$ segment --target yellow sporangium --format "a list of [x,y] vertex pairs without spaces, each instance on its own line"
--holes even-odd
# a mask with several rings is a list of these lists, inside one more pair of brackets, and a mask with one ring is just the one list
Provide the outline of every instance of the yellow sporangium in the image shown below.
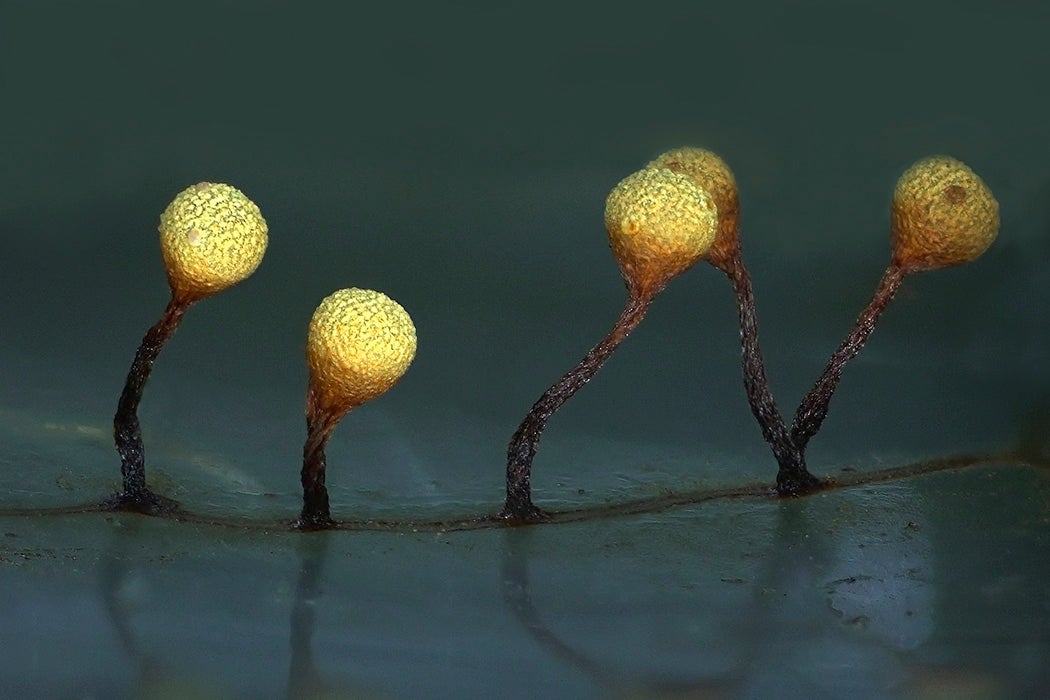
[[892,205],[892,241],[894,262],[902,268],[911,271],[928,270],[957,265],[972,261],[984,253],[996,237],[1000,223],[998,202],[986,184],[964,163],[948,156],[939,155],[922,159],[907,169],[897,182]]
[[415,328],[410,317],[401,305],[381,292],[366,289],[350,288],[337,291],[324,299],[314,313],[308,329],[307,360],[314,388],[329,410],[345,410],[374,399],[389,389],[405,373],[415,356],[417,340]]
[[719,227],[715,240],[704,257],[719,269],[727,270],[739,253],[739,192],[734,175],[724,160],[712,151],[694,147],[681,147],[664,152],[648,164],[648,168],[666,168],[689,176],[714,199],[718,213]]
[[255,271],[261,262],[267,246],[268,227],[257,206],[239,190],[227,184],[202,182],[180,192],[161,215],[159,230],[162,252],[173,294],[182,300],[195,301],[223,290],[245,279]]
[[690,177],[664,168],[647,168],[631,174],[616,185],[606,199],[605,222],[611,247],[628,285],[646,295],[658,291],[671,279],[690,267],[707,252],[714,240],[718,225],[717,208],[712,197]]

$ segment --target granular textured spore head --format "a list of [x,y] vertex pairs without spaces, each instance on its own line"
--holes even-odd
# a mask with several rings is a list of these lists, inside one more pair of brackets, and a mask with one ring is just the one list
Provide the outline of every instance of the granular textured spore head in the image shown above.
[[690,177],[664,168],[646,168],[630,175],[615,186],[608,196],[606,204],[605,221],[611,247],[620,265],[625,280],[636,292],[656,293],[671,279],[690,267],[707,252],[714,240],[718,226],[718,212],[713,198]]
[[340,413],[378,397],[395,384],[408,368],[416,353],[416,331],[409,314],[395,301],[380,292],[364,289],[351,288],[340,290],[325,298],[315,310],[308,329],[307,356],[312,390],[322,405],[329,411]]
[[705,256],[707,260],[719,267],[727,265],[729,260],[739,255],[739,192],[735,178],[730,168],[721,157],[709,150],[692,147],[681,147],[664,152],[648,164],[648,168],[663,167],[692,177],[701,188],[708,192],[715,202],[718,212],[719,226],[715,241]]
[[261,263],[268,241],[268,229],[258,207],[239,190],[227,184],[202,182],[192,186],[178,194],[161,215],[159,230],[162,251],[173,295],[187,301],[194,301],[218,292],[250,276]]
[[995,239],[1000,223],[998,202],[986,184],[966,164],[947,156],[934,156],[916,162],[899,179],[895,190],[892,207],[893,258],[896,264],[909,271],[928,270],[966,263],[979,257]]

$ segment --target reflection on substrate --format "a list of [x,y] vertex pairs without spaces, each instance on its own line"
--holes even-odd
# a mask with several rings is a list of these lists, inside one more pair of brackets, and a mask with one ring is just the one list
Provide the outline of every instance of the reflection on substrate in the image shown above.
[[[775,537],[750,581],[721,579],[727,585],[747,584],[751,594],[739,605],[728,604],[724,596],[713,595],[701,614],[712,617],[700,627],[717,633],[710,639],[697,639],[695,667],[706,672],[656,670],[662,665],[632,667],[588,652],[564,622],[545,616],[534,601],[529,559],[531,531],[507,530],[501,572],[503,601],[535,644],[556,661],[589,678],[602,697],[719,698],[756,697],[1015,697],[1048,683],[1046,672],[1023,678],[989,659],[984,665],[946,654],[933,663],[923,646],[936,647],[938,595],[949,583],[938,580],[934,539],[921,524],[930,522],[921,495],[904,484],[879,492],[879,516],[837,519],[820,506],[803,501],[775,512]],[[719,562],[696,561],[695,570],[702,571]],[[1046,661],[1050,648],[1043,642],[1036,653]],[[906,522],[902,531],[891,530],[896,522]]]
[[[688,605],[644,630],[634,624],[652,615],[644,558],[631,551],[613,553],[605,586],[594,589],[588,579],[557,571],[564,561],[544,555],[538,563],[544,576],[535,578],[533,558],[547,550],[546,529],[512,528],[495,535],[502,555],[496,570],[499,599],[519,631],[504,638],[508,657],[521,661],[522,669],[506,668],[506,683],[526,692],[528,664],[541,664],[558,677],[578,677],[602,697],[975,697],[1015,697],[1050,681],[1046,671],[1050,648],[1044,635],[1030,634],[1031,642],[1001,652],[1015,655],[1020,646],[1039,659],[1027,674],[1003,665],[1001,657],[983,657],[967,645],[943,641],[945,633],[968,608],[955,599],[961,564],[938,549],[955,546],[981,523],[955,517],[910,483],[836,494],[833,498],[803,499],[750,513],[731,526],[767,524],[770,536],[731,562],[719,557],[720,545],[702,544],[657,559],[668,590],[689,581]],[[323,532],[295,539],[296,563],[287,576],[291,590],[286,697],[383,696],[353,679],[362,659],[314,642],[318,626],[332,633],[329,611],[347,606],[347,588],[334,586],[325,593],[325,568],[338,534]],[[136,635],[136,619],[147,613],[133,605],[154,574],[129,563],[126,539],[118,534],[109,557],[101,564],[101,596],[109,619],[133,668],[136,697],[224,697],[223,689],[165,664],[164,640],[145,640]],[[1005,585],[998,574],[984,570],[968,580],[989,596],[1013,596],[1011,605],[1037,600],[1042,589],[1022,582],[1005,591],[991,590]],[[660,628],[677,647],[669,659],[648,635]],[[243,646],[245,668],[252,668],[249,640],[230,639],[230,644]],[[689,520],[672,519],[661,526],[673,530]],[[351,645],[365,643],[356,628]],[[976,559],[987,562],[988,552],[981,550]]]

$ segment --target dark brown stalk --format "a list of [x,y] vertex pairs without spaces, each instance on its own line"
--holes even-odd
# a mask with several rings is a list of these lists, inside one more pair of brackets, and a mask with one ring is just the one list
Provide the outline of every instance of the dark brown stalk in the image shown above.
[[907,271],[895,263],[891,263],[885,272],[871,301],[858,317],[853,328],[829,360],[823,373],[803,400],[796,411],[791,429],[791,439],[800,451],[804,451],[811,437],[818,432],[827,414],[830,401],[839,382],[845,365],[858,354],[873,331],[877,320],[896,293]]
[[729,278],[734,288],[740,327],[742,372],[745,389],[752,412],[761,429],[763,437],[770,446],[778,465],[777,490],[780,495],[797,496],[819,487],[822,482],[807,470],[803,450],[794,443],[772,394],[766,374],[760,345],[754,298],[749,274],[738,253],[717,265]]
[[337,424],[346,412],[334,413],[322,407],[314,390],[310,388],[307,395],[307,437],[303,450],[303,464],[301,474],[301,481],[303,488],[303,507],[296,525],[299,529],[314,530],[328,529],[336,525],[330,514],[329,499],[325,481],[326,477],[326,462],[325,447]]
[[506,502],[498,517],[507,520],[525,521],[543,519],[546,514],[533,504],[531,497],[531,468],[540,436],[550,416],[592,378],[616,349],[640,323],[659,289],[653,292],[641,292],[630,287],[626,307],[608,335],[595,346],[576,366],[549,388],[536,402],[511,439],[507,453],[506,488]]
[[115,510],[126,510],[150,514],[168,513],[178,508],[176,501],[152,493],[146,484],[144,450],[137,410],[154,363],[166,341],[173,335],[180,323],[185,312],[192,303],[173,296],[158,322],[147,331],[136,353],[125,383],[114,418],[114,440],[121,459],[122,491],[104,502],[104,507]]

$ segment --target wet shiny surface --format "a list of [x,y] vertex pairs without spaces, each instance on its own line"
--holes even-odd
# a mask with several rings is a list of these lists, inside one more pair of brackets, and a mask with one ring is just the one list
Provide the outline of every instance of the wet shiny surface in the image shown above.
[[928,477],[779,503],[725,503],[621,520],[510,530],[438,534],[242,532],[123,515],[3,520],[5,588],[19,603],[3,612],[5,693],[89,697],[150,691],[163,682],[208,689],[222,696],[308,696],[320,687],[395,696],[491,693],[502,686],[509,697],[698,693],[721,697],[757,696],[812,697],[852,692],[869,697],[924,697],[953,688],[990,689],[991,697],[1020,697],[1046,686],[1050,641],[1046,633],[1050,481],[1025,469],[1000,468]]

